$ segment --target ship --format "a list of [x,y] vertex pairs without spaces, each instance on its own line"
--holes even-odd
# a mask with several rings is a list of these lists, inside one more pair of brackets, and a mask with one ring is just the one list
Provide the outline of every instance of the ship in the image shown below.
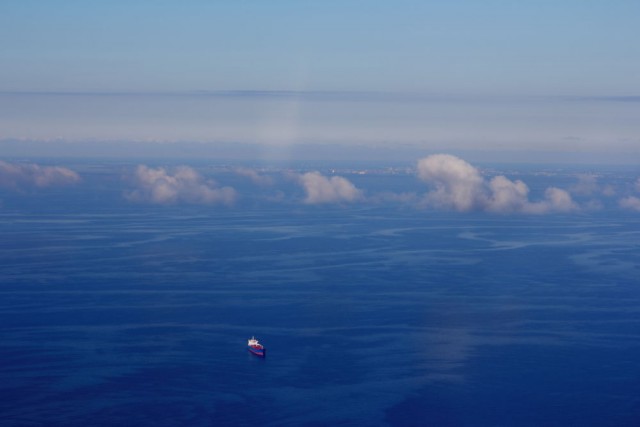
[[259,343],[257,339],[254,338],[256,337],[252,337],[252,338],[248,340],[248,351],[255,355],[259,357],[265,357],[266,355],[266,350],[263,345]]

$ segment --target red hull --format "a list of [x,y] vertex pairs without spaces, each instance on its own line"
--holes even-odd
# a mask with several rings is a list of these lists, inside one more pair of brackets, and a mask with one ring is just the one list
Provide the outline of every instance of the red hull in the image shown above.
[[265,357],[266,353],[266,349],[263,348],[265,347],[260,346],[260,348],[249,346],[251,347],[248,347],[249,352],[259,357]]

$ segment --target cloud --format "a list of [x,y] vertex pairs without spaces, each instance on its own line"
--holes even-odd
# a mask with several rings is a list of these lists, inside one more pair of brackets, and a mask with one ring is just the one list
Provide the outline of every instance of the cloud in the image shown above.
[[205,180],[192,168],[185,166],[178,167],[172,175],[163,168],[152,169],[144,165],[139,165],[136,170],[134,181],[137,188],[125,193],[125,197],[132,201],[160,204],[170,204],[180,202],[195,204],[219,204],[232,205],[237,196],[236,191],[230,187],[218,187],[213,180]]
[[7,162],[0,160],[0,187],[7,188],[13,190],[22,190],[35,187],[40,188],[73,184],[80,181],[80,176],[75,172],[67,168],[55,166],[41,166],[37,164],[16,164]]
[[529,187],[521,180],[512,181],[503,176],[495,176],[489,183],[490,194],[489,198],[485,203],[487,210],[494,212],[523,212],[531,209],[528,199]]
[[451,155],[441,154],[429,156],[418,161],[418,177],[435,188],[427,196],[428,204],[441,208],[452,208],[459,211],[465,211],[474,210],[482,204],[484,195],[482,189],[484,181],[478,170],[464,160]]
[[629,196],[624,198],[620,199],[619,204],[621,208],[632,210],[639,212],[640,212],[640,198],[635,196]]
[[[621,208],[637,211],[640,212],[640,198],[634,195],[623,198],[621,198],[618,203]],[[638,178],[634,184],[634,190],[640,193],[640,178]]]
[[542,202],[534,203],[533,206],[539,206],[543,209],[536,213],[555,212],[568,212],[578,210],[578,207],[568,192],[562,189],[554,187],[550,187],[545,190],[545,200]]
[[592,195],[598,191],[597,176],[592,174],[580,174],[577,176],[578,182],[571,187],[571,191],[574,193],[584,195]]
[[418,161],[417,171],[419,178],[433,188],[425,195],[424,202],[427,206],[441,209],[465,212],[470,211],[482,211],[498,213],[521,213],[540,214],[552,212],[567,212],[579,209],[567,191],[554,187],[546,188],[544,200],[533,202],[529,201],[529,188],[522,180],[513,181],[501,175],[495,177],[488,181],[482,176],[479,170],[467,162],[455,156],[444,154],[437,154],[429,156]]
[[251,180],[255,184],[261,186],[269,186],[273,185],[273,178],[269,176],[265,175],[259,175],[255,170],[248,168],[240,167],[235,169],[236,174],[247,178]]
[[358,200],[363,197],[362,191],[357,188],[348,180],[342,177],[336,176],[328,178],[316,171],[298,176],[298,181],[303,187],[306,193],[305,203],[310,204],[353,202]]
[[579,174],[577,177],[578,182],[570,187],[570,191],[575,194],[585,196],[589,196],[597,194],[601,194],[605,196],[610,197],[615,194],[615,188],[611,185],[599,185],[597,175],[591,174]]

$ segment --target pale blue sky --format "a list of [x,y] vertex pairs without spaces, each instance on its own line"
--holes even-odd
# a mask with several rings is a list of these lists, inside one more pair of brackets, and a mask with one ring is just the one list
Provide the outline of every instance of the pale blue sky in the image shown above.
[[[477,143],[533,150],[533,143],[552,148],[580,140],[590,149],[604,149],[606,143],[631,152],[640,141],[640,125],[634,120],[640,101],[565,101],[562,97],[632,97],[640,94],[640,1],[563,0],[559,1],[222,1],[53,1],[5,0],[0,5],[0,138],[72,139],[227,140],[292,143],[309,141],[348,142],[398,142],[420,144],[435,150],[439,145],[470,146]],[[164,97],[153,100],[132,99],[130,93],[177,93],[233,91],[300,91],[300,96],[277,97],[272,95],[214,96],[208,102]],[[352,100],[353,92],[402,94],[394,99]],[[309,99],[308,91],[341,92],[342,101]],[[46,93],[61,92],[83,93],[82,97],[19,95],[14,92]]]
[[0,6],[0,43],[3,60],[0,70],[1,90],[50,91],[125,91],[255,89],[358,90],[540,94],[623,95],[640,93],[640,40],[638,26],[640,1],[605,1],[573,0],[551,1],[331,1],[125,1],[57,0],[50,1],[6,0]]

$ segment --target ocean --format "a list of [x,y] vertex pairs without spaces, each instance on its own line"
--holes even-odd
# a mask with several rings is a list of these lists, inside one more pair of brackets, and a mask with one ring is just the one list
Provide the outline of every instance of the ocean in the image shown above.
[[[383,202],[310,205],[292,197],[244,198],[231,207],[180,203],[157,205],[131,202],[125,198],[116,166],[108,172],[89,168],[78,186],[52,190],[4,191],[0,194],[0,420],[1,426],[238,426],[258,424],[268,426],[639,426],[640,420],[640,215],[607,205],[599,209],[542,215],[445,212]],[[359,175],[349,178],[368,191],[417,187],[414,175],[388,177]],[[263,360],[246,352],[247,339],[255,335],[268,350]],[[547,175],[526,175],[534,195],[546,186]]]

